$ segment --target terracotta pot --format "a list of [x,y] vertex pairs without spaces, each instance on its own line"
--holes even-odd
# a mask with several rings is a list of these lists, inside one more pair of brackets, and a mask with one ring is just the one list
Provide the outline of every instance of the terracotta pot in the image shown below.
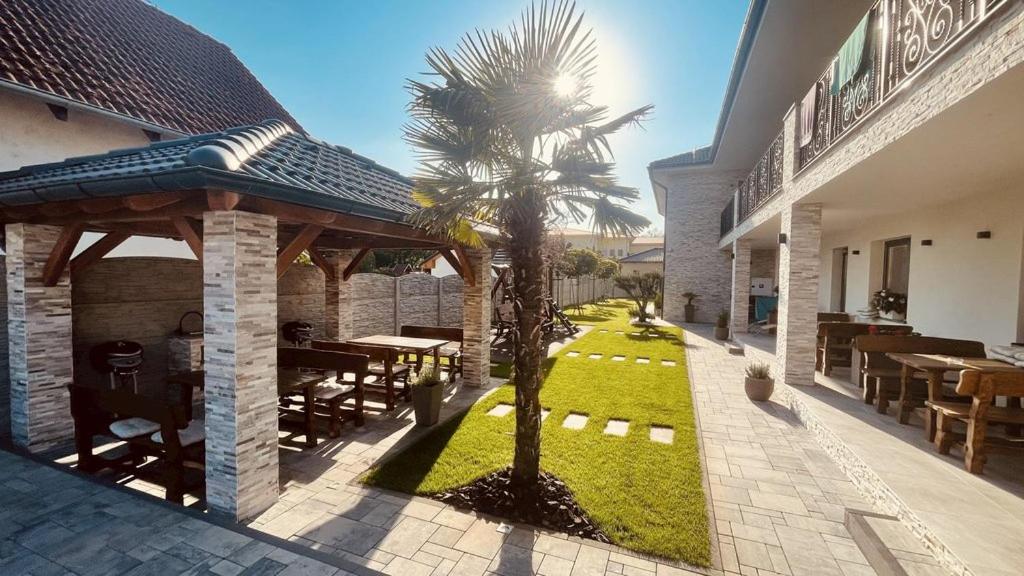
[[684,321],[688,323],[693,323],[695,318],[695,305],[689,304],[684,305]]
[[745,392],[750,400],[761,402],[768,400],[772,394],[774,389],[774,379],[770,378],[764,379],[760,379],[745,377]]
[[722,327],[716,326],[714,330],[714,335],[715,339],[720,340],[727,340],[729,336],[729,327]]
[[418,426],[432,426],[438,422],[442,401],[443,385],[437,384],[429,386],[416,386],[412,388],[412,399],[414,407],[415,420]]

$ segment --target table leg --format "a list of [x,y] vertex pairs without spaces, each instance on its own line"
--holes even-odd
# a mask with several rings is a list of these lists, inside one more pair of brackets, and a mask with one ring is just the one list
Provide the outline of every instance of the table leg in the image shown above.
[[985,463],[987,459],[984,449],[985,438],[987,431],[987,420],[983,418],[970,418],[967,423],[967,434],[964,449],[965,468],[972,474],[981,474]]
[[909,396],[909,392],[910,388],[909,383],[911,375],[911,368],[904,363],[901,368],[901,372],[900,381],[901,385],[900,396],[897,405],[897,413],[899,424],[907,424],[909,421],[909,416],[911,408],[911,400]]
[[[941,401],[943,397],[942,390],[942,384],[944,371],[929,370],[928,373],[928,400],[934,402]],[[937,412],[927,408],[925,416],[925,428],[926,436],[930,442],[935,442]]]
[[[1008,436],[1018,438],[1022,436],[1022,429],[1021,425],[1015,425],[1011,424],[1006,426],[1006,432]],[[1019,410],[1021,407],[1021,398],[1010,396],[1006,398],[1006,404],[1008,409]]]
[[314,385],[304,386],[304,419],[306,439],[306,445],[309,447],[315,447],[317,443],[315,424],[314,389]]

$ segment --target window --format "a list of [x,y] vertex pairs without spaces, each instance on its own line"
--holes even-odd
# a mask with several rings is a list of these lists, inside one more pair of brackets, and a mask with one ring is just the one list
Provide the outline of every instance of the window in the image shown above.
[[885,242],[883,266],[883,288],[902,294],[908,294],[909,281],[911,241],[909,237],[891,240]]
[[623,255],[623,251],[620,247],[618,250],[617,248],[617,255],[618,257],[622,257]]

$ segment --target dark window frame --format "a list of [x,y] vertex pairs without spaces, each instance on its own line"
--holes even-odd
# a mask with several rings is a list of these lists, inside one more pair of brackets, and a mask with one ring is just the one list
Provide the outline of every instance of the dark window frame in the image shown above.
[[885,241],[883,253],[883,268],[882,289],[889,289],[889,273],[890,249],[903,246],[907,247],[908,253],[908,287],[909,285],[909,263],[911,243],[911,237],[907,237],[890,240]]

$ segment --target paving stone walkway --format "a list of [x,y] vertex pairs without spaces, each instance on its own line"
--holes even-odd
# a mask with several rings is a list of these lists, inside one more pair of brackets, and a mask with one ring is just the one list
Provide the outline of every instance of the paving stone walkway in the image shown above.
[[246,575],[315,576],[348,576],[349,571],[213,524],[123,490],[118,490],[0,449],[0,574],[7,576],[65,576],[151,575],[224,576]]

